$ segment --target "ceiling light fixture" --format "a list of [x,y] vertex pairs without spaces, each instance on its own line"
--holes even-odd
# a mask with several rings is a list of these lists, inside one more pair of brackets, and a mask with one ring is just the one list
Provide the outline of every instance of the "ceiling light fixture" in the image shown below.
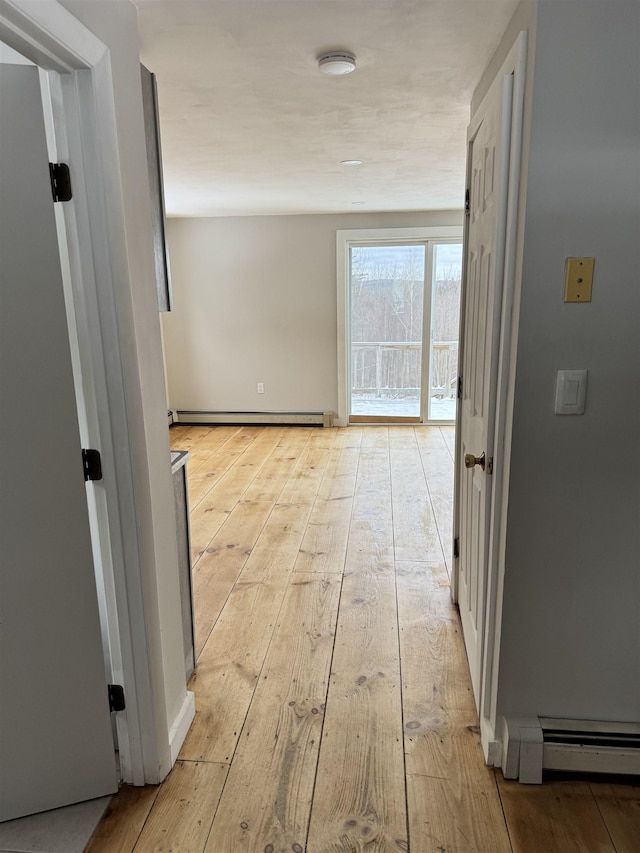
[[343,51],[330,51],[318,57],[318,68],[325,74],[331,76],[339,76],[351,73],[356,69],[356,56],[351,53]]
[[352,202],[352,205],[357,206],[361,206],[365,204],[365,202],[363,201],[356,201]]
[[341,166],[342,165],[353,166],[362,165],[363,161],[362,160],[354,159],[349,159],[340,161]]

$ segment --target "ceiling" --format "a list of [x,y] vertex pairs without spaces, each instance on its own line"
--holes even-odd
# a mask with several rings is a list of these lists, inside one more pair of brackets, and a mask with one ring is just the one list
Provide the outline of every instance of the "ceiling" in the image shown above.
[[[167,211],[172,216],[198,216],[460,209],[463,200],[466,130],[472,93],[519,0],[133,0],[138,9],[142,62],[157,75]],[[349,50],[357,55],[357,71],[344,77],[326,77],[317,68],[317,55],[331,49]],[[363,160],[360,166],[340,165],[346,158]]]

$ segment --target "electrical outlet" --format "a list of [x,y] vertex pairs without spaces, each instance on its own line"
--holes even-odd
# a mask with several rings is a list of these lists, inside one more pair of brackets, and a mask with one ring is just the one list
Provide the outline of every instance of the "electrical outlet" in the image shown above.
[[263,382],[258,382],[257,385],[257,392],[262,395],[265,391],[264,384]]

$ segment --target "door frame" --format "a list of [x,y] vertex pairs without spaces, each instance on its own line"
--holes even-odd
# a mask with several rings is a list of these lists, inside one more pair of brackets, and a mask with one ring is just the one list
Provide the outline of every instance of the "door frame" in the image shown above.
[[121,779],[139,785],[158,779],[158,768],[166,763],[159,749],[156,712],[151,680],[151,654],[145,630],[144,600],[139,557],[139,538],[135,514],[132,447],[129,438],[116,305],[114,293],[127,256],[123,205],[107,176],[120,173],[111,63],[108,47],[59,3],[31,3],[24,0],[0,0],[0,40],[40,67],[41,80],[51,84],[51,142],[60,158],[71,158],[75,205],[56,210],[70,329],[71,347],[76,349],[75,368],[79,414],[87,440],[101,451],[104,480],[89,487],[89,505],[93,516],[94,552],[102,567],[111,671],[114,681],[124,686],[127,708],[115,714]]
[[[519,300],[521,277],[521,242],[519,238],[519,216],[522,202],[521,183],[524,108],[527,62],[527,32],[521,31],[488,90],[489,94],[498,79],[513,75],[513,93],[510,136],[510,153],[504,239],[504,263],[498,356],[496,375],[495,415],[493,437],[493,479],[489,510],[489,547],[486,571],[486,601],[480,689],[478,708],[483,752],[488,765],[499,765],[501,761],[501,744],[497,730],[497,697],[504,580],[511,435],[513,415]],[[454,541],[459,538],[461,508],[457,473],[462,463],[461,454],[460,406],[458,409],[456,423],[456,440],[454,494]],[[463,274],[461,296],[461,322],[459,344],[459,363],[463,365],[465,299],[467,283],[468,239],[469,218],[465,217],[463,245]],[[472,116],[467,135],[468,152],[486,111],[487,94]],[[452,601],[457,604],[459,577],[459,558],[454,558],[451,588]],[[470,184],[470,155],[467,159],[467,188]]]
[[[336,426],[349,426],[349,408],[351,367],[350,344],[350,276],[349,249],[351,244],[406,243],[424,243],[428,241],[463,239],[463,226],[459,225],[444,226],[427,226],[340,230],[336,231],[337,287],[337,372],[338,406],[337,418],[334,422]],[[423,353],[423,370],[429,356]],[[425,319],[427,309],[425,304]]]

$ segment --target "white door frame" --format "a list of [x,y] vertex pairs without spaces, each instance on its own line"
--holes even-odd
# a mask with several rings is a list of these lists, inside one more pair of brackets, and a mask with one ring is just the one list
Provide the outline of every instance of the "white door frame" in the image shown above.
[[[513,75],[513,93],[506,221],[504,240],[505,250],[496,392],[495,426],[493,440],[494,471],[490,505],[489,544],[486,585],[486,610],[479,706],[481,741],[487,764],[499,764],[501,759],[500,741],[497,735],[497,696],[505,562],[505,550],[511,433],[515,379],[515,348],[517,341],[518,316],[517,311],[520,277],[517,267],[518,248],[518,214],[521,200],[520,187],[523,135],[523,123],[527,52],[527,33],[523,31],[518,36],[495,79]],[[472,117],[468,132],[468,142],[474,138],[485,111],[484,98]],[[458,478],[456,476],[454,504],[454,538],[460,537],[460,508]],[[468,217],[465,225],[461,303],[464,311],[468,232]],[[455,471],[460,471],[461,451],[460,408],[457,410]],[[459,561],[455,560],[451,591],[453,602],[458,601]],[[461,316],[459,359],[463,365],[464,331],[464,316]]]
[[65,280],[65,297],[72,299],[68,309],[72,350],[77,347],[77,364],[82,368],[78,393],[87,439],[101,451],[104,480],[91,486],[90,509],[93,514],[94,551],[103,571],[111,668],[114,681],[124,686],[127,710],[115,714],[122,781],[140,785],[157,776],[159,759],[144,612],[134,500],[131,448],[129,441],[114,292],[116,280],[127,258],[124,213],[121,199],[106,176],[119,174],[112,74],[109,52],[104,44],[56,1],[35,3],[28,0],[0,0],[0,40],[22,54],[50,75],[54,141],[59,157],[70,158],[74,193],[73,205],[64,205],[56,212]]
[[[463,226],[418,226],[412,227],[337,230],[336,235],[337,280],[337,364],[338,410],[335,426],[349,426],[350,373],[350,276],[349,249],[352,244],[405,243],[422,243],[429,241],[461,239],[463,234]],[[423,366],[430,364],[424,359],[429,357],[427,352],[423,357]]]

